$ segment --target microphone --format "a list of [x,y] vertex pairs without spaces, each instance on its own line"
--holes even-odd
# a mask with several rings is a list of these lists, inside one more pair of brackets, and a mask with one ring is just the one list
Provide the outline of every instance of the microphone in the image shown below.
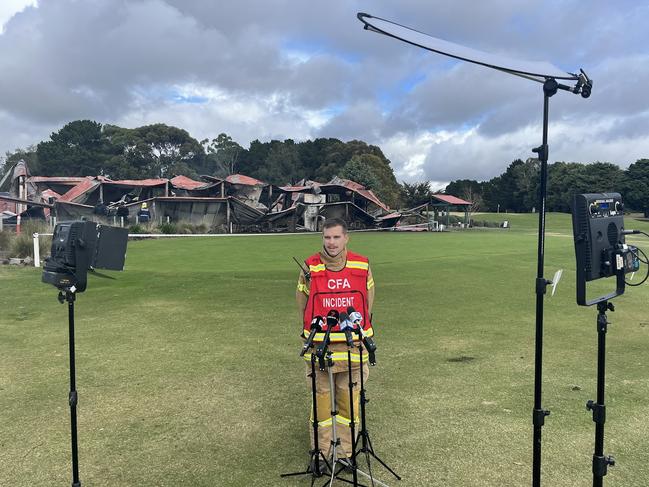
[[349,316],[350,321],[355,325],[359,326],[359,328],[362,321],[362,315],[359,311],[358,313],[352,305],[347,308],[347,312]]
[[358,325],[355,329],[359,336],[362,340],[365,345],[368,355],[369,362],[372,366],[376,365],[376,358],[375,354],[377,347],[372,337],[367,337],[364,332],[360,324],[362,320],[362,314],[358,312],[351,306],[347,308],[348,315],[353,324]]
[[324,372],[325,369],[325,355],[330,339],[330,335],[332,328],[338,324],[338,320],[339,314],[337,310],[331,309],[327,314],[326,320],[327,326],[326,332],[323,340],[316,350],[316,355],[319,361],[319,369]]
[[300,357],[304,356],[305,354],[312,345],[316,334],[317,333],[322,331],[322,326],[324,323],[324,319],[320,316],[315,316],[311,322],[309,335],[300,353]]
[[372,337],[365,337],[363,340],[364,343],[368,352],[368,356],[370,365],[375,366],[376,364],[376,359],[375,354],[377,347]]
[[350,321],[348,313],[343,312],[339,314],[340,318],[340,329],[344,332],[346,339],[346,343],[349,348],[353,347],[353,336],[352,338],[353,323]]
[[339,322],[339,312],[335,309],[331,309],[327,314],[326,320],[327,322],[327,327],[330,328],[335,326],[340,323]]

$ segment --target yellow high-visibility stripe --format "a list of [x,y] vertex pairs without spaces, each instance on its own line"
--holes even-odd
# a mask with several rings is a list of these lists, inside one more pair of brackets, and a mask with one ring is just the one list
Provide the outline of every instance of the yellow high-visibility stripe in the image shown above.
[[[334,362],[338,362],[347,361],[348,357],[347,352],[332,352],[331,357]],[[360,363],[360,354],[356,353],[351,353],[351,363]],[[312,359],[313,352],[312,354],[305,354],[304,359],[309,363]],[[364,362],[368,361],[367,360],[364,354]],[[317,361],[317,356],[316,359]]]
[[[326,419],[321,420],[323,421],[318,421],[318,426],[330,426],[334,423],[333,422],[332,418],[328,418]],[[310,420],[313,424],[313,414],[309,417],[309,422]]]
[[[351,422],[351,419],[338,414],[336,417],[337,421],[337,423],[342,425],[349,426],[350,426]],[[355,419],[355,423],[359,423],[360,418],[357,416]]]
[[367,282],[367,288],[368,290],[374,286],[374,282],[373,278],[369,278]]
[[311,273],[313,273],[322,272],[326,270],[325,264],[320,264],[316,265],[309,265],[309,269]]
[[[333,420],[332,418],[328,418],[328,419],[321,421],[318,422],[318,426],[321,427],[328,427],[332,426],[333,422]],[[310,421],[313,422],[313,420],[311,417]]]
[[[330,335],[330,341],[337,343],[346,341],[346,335],[342,332],[332,332]],[[314,338],[314,342],[321,342],[324,340],[325,332],[316,333]],[[368,337],[373,337],[373,329],[369,328],[368,330],[364,330],[364,335]],[[309,331],[303,329],[303,337],[307,338],[309,334]],[[358,337],[354,334],[354,340],[358,342]]]
[[356,261],[347,261],[346,266],[348,268],[358,269],[367,270],[369,269],[369,264],[368,262]]
[[[338,415],[336,417],[336,424],[343,426],[350,426],[352,421],[348,418]],[[329,418],[318,422],[318,427],[329,427],[333,425],[333,418]],[[356,425],[360,422],[360,418],[358,416],[355,420]],[[313,423],[313,419],[311,417],[309,422]]]
[[303,283],[298,282],[297,287],[297,291],[306,294],[308,297],[309,293],[309,289],[307,285]]

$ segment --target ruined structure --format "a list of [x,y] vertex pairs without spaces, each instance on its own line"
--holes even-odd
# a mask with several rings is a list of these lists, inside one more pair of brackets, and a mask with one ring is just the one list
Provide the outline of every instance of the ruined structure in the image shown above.
[[336,216],[347,221],[351,229],[393,228],[413,219],[428,222],[428,211],[424,217],[420,209],[394,213],[371,191],[356,182],[336,177],[327,183],[304,180],[293,186],[275,186],[245,175],[234,174],[223,179],[211,176],[201,176],[201,182],[183,176],[138,180],[112,180],[103,176],[85,177],[54,177],[30,176],[26,164],[18,163],[13,171],[9,192],[0,195],[0,199],[7,208],[5,218],[20,215],[27,217],[48,219],[52,222],[85,218],[117,225],[140,223],[141,208],[146,207],[147,219],[155,223],[174,222],[187,222],[206,225],[211,231],[227,233],[244,232],[319,231],[324,220]]

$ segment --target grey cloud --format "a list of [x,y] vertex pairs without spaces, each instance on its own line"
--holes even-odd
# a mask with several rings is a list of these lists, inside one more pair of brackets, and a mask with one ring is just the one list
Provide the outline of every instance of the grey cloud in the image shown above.
[[377,105],[371,102],[365,101],[361,101],[350,106],[341,114],[333,118],[332,121],[319,131],[317,135],[321,137],[335,137],[347,140],[358,139],[368,141],[372,141],[378,139],[378,131],[383,121],[383,116]]
[[[338,0],[319,2],[242,0],[221,2],[199,0],[49,0],[12,18],[0,38],[0,110],[9,127],[37,126],[32,133],[83,117],[105,122],[124,120],[149,120],[157,114],[178,125],[196,119],[195,130],[211,131],[210,107],[172,107],[164,96],[175,87],[190,83],[203,88],[215,88],[227,100],[277,100],[274,106],[261,101],[257,108],[267,112],[248,122],[213,113],[222,131],[257,137],[293,138],[328,135],[345,139],[358,138],[378,144],[396,134],[477,127],[477,135],[498,154],[504,138],[525,128],[540,126],[542,100],[541,85],[462,62],[449,70],[452,60],[362,29],[355,15],[363,10],[469,47],[521,59],[546,60],[572,71],[583,66],[596,83],[590,100],[559,92],[551,101],[551,122],[576,131],[587,145],[592,136],[614,148],[621,138],[641,135],[646,123],[643,95],[649,80],[649,66],[643,26],[649,7],[631,0],[616,2],[594,0],[586,4],[536,0],[453,1],[449,2]],[[453,173],[497,174],[493,161],[488,163],[470,148],[449,144],[434,145],[430,163],[438,156],[447,159],[444,177],[430,173],[432,179],[454,179]],[[324,110],[343,107],[342,112],[316,131],[305,125],[305,112]],[[21,142],[30,130],[7,130],[4,150]],[[309,59],[298,64],[284,58],[285,48],[303,50]],[[598,130],[582,130],[586,124],[596,124]],[[499,155],[511,161],[507,147]]]

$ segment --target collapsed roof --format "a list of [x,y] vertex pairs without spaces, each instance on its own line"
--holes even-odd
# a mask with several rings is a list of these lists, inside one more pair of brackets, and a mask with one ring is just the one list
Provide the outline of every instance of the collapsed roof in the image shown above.
[[[354,229],[391,227],[397,223],[403,214],[390,214],[390,209],[370,190],[356,182],[337,177],[326,183],[304,180],[294,185],[279,187],[242,174],[233,174],[223,179],[212,176],[201,176],[201,181],[180,175],[170,179],[160,178],[137,180],[112,180],[104,176],[60,177],[30,176],[25,163],[15,168],[12,181],[22,181],[22,190],[13,185],[10,195],[19,195],[35,205],[42,203],[47,217],[50,207],[59,220],[86,217],[116,223],[118,214],[131,222],[136,222],[143,203],[147,202],[149,219],[157,222],[180,221],[205,224],[218,231],[287,231],[304,230],[319,231],[325,218],[338,217],[344,219]],[[469,203],[455,197],[456,201],[447,200],[447,204]]]

